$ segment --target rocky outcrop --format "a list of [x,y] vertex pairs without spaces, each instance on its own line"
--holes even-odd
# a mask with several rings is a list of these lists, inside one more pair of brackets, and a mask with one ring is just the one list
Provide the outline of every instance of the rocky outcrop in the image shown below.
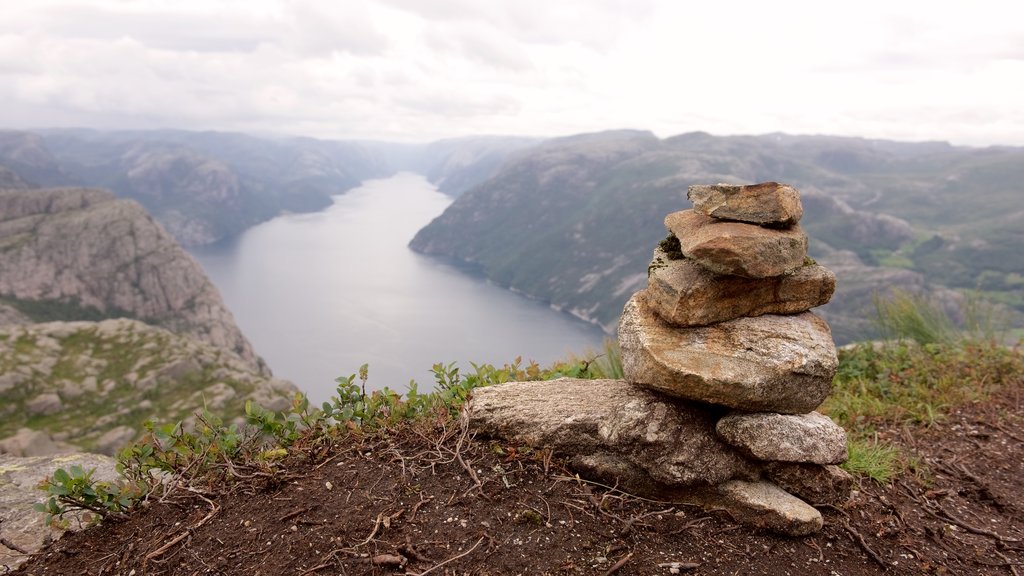
[[[822,514],[797,496],[824,503],[840,502],[850,494],[849,476],[834,466],[847,458],[845,432],[824,415],[813,412],[827,397],[838,364],[828,324],[807,309],[827,301],[834,288],[834,276],[806,260],[806,238],[795,224],[803,212],[795,190],[782,184],[771,183],[747,187],[697,187],[701,208],[734,219],[758,220],[760,225],[728,221],[690,211],[671,213],[665,221],[673,236],[663,242],[650,267],[648,288],[635,294],[625,306],[618,329],[625,381],[514,383],[477,390],[467,408],[472,426],[482,433],[553,447],[579,471],[654,498],[694,502],[728,511],[742,522],[798,537],[821,530]],[[756,294],[774,293],[762,303]],[[783,285],[789,287],[785,296],[777,293]],[[713,319],[701,326],[696,319]]]
[[[56,469],[78,466],[87,471],[94,470],[92,477],[99,481],[111,481],[117,478],[114,460],[108,457],[94,454],[71,454],[67,455],[23,458],[0,453],[0,538],[16,548],[0,545],[0,567],[12,570],[26,560],[28,556],[14,549],[19,548],[27,553],[33,553],[62,534],[62,530],[45,524],[45,515],[35,510],[34,504],[45,501],[46,494],[37,488],[40,481],[51,476]],[[70,530],[81,529],[84,525],[79,514],[65,515]]]
[[134,201],[116,200],[110,192],[93,189],[43,189],[18,191],[0,191],[0,296],[24,311],[60,307],[107,317],[120,316],[134,317],[234,352],[252,369],[269,376],[269,370],[240,331],[216,290],[197,263]]
[[227,421],[242,421],[246,399],[276,411],[286,409],[297,390],[292,384],[254,371],[250,363],[233,353],[201,341],[128,319],[112,319],[99,322],[61,322],[0,326],[0,451],[24,455],[37,455],[74,449],[113,454],[143,434],[145,420],[160,422],[194,421],[194,412],[203,409]]

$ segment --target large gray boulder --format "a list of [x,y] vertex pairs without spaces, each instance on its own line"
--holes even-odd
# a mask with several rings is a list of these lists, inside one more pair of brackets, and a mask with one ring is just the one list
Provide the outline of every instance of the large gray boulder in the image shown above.
[[694,210],[702,214],[720,219],[732,220],[761,225],[795,225],[803,215],[803,209],[798,191],[790,186],[771,181],[759,184],[749,185],[730,185],[726,184],[689,186],[687,197],[694,203]]
[[665,494],[659,490],[696,485],[718,484],[733,478],[756,477],[757,469],[735,449],[720,440],[714,432],[715,418],[702,405],[662,395],[621,380],[583,380],[563,378],[551,381],[508,383],[475,389],[467,408],[472,429],[483,434],[535,446],[550,446],[557,454],[596,477],[619,483],[624,489],[650,495]]
[[792,274],[761,279],[753,279],[715,274],[692,259],[672,259],[660,248],[655,252],[648,281],[647,293],[650,305],[663,320],[677,326],[700,326],[745,317],[759,316],[765,314],[791,314],[805,311],[828,302],[835,288],[835,274],[818,264],[803,265]]
[[[56,469],[77,465],[86,470],[95,468],[94,480],[111,481],[117,478],[114,460],[105,456],[79,453],[60,456],[32,457],[23,458],[0,453],[0,537],[29,553],[39,550],[47,540],[57,538],[62,531],[45,524],[45,515],[33,509],[33,505],[46,499],[46,493],[37,488],[40,481],[51,476]],[[5,546],[0,546],[0,568],[5,567],[12,569],[24,562],[26,556]],[[70,530],[84,527],[76,514],[68,517]]]
[[716,274],[735,275],[751,278],[767,278],[791,273],[804,265],[807,252],[808,238],[798,225],[783,229],[770,229],[751,224],[723,221],[697,213],[691,209],[666,215],[665,225],[679,240],[682,253]]
[[715,427],[719,437],[758,460],[820,464],[839,464],[846,461],[848,455],[846,434],[844,429],[833,422],[829,417],[817,412],[807,414],[749,413],[731,413],[720,419]]
[[820,318],[809,312],[796,315],[766,315],[753,318],[742,318],[703,327],[683,328],[672,327],[657,316],[648,304],[646,293],[641,290],[627,302],[619,326],[619,341],[625,379],[673,396],[721,405],[741,410],[802,414],[812,411],[822,403],[830,392],[838,361],[828,325]]

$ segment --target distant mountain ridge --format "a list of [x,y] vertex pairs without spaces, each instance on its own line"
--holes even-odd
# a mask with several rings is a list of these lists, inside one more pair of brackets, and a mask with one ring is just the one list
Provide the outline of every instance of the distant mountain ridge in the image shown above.
[[1018,321],[1024,302],[1019,289],[1024,257],[1015,247],[1024,246],[1024,213],[1020,213],[1021,184],[1024,180],[1024,149],[960,149],[944,143],[899,143],[852,138],[782,135],[719,137],[697,132],[660,140],[646,131],[616,131],[549,140],[513,158],[491,179],[466,192],[411,241],[412,249],[472,264],[493,281],[613,331],[627,296],[644,285],[652,249],[665,236],[662,215],[687,208],[686,186],[699,183],[748,183],[772,180],[793,184],[803,192],[806,215],[801,223],[811,236],[811,255],[838,270],[838,288],[831,304],[824,308],[839,343],[871,337],[872,293],[898,287],[931,295],[952,311],[963,298],[953,290],[982,289],[983,297],[1014,310]]
[[236,235],[254,225],[283,213],[320,211],[331,204],[331,196],[345,192],[367,179],[388,177],[403,169],[422,173],[442,191],[454,196],[493,175],[506,157],[540,140],[514,137],[474,137],[419,144],[320,140],[309,138],[262,138],[232,133],[163,130],[145,131],[102,131],[83,129],[50,129],[35,133],[0,130],[0,190],[23,182],[33,186],[89,186],[109,189],[119,197],[137,200],[184,246],[208,245]]

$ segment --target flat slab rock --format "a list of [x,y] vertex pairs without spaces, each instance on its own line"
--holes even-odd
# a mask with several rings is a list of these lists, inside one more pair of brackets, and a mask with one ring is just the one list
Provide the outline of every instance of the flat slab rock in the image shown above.
[[819,464],[840,464],[848,458],[846,431],[828,417],[815,411],[807,414],[749,413],[732,413],[721,418],[716,425],[716,431],[722,439],[759,460]]
[[[7,454],[0,455],[0,535],[4,539],[29,552],[39,550],[47,538],[57,539],[62,531],[44,524],[45,515],[32,509],[34,504],[45,500],[47,494],[36,487],[40,481],[52,475],[57,468],[69,468],[75,464],[86,470],[96,468],[93,478],[97,480],[111,481],[117,478],[116,463],[112,458],[94,454],[76,453],[58,456],[17,457]],[[25,561],[26,557],[0,544],[0,568],[5,566],[11,569]],[[73,529],[79,527],[79,514],[69,514],[66,518]]]
[[818,532],[823,526],[823,518],[818,510],[778,487],[768,482],[751,482],[735,480],[716,487],[721,498],[718,504],[727,511],[737,520],[746,524],[758,526],[776,532],[794,536],[804,536]]
[[647,292],[650,305],[663,320],[677,326],[701,326],[743,317],[759,316],[765,314],[790,314],[802,312],[827,303],[835,290],[835,275],[825,267],[815,264],[801,266],[792,274],[761,279],[752,279],[739,276],[715,274],[694,260],[685,258],[673,260],[660,247],[655,253],[650,269]]
[[679,240],[682,253],[714,273],[741,276],[748,278],[768,278],[792,273],[803,265],[807,254],[808,238],[798,225],[783,229],[770,229],[747,223],[723,221],[697,213],[691,209],[666,215],[665,225]]
[[756,475],[756,469],[738,450],[719,439],[714,429],[717,417],[699,404],[665,396],[621,380],[585,380],[563,378],[551,381],[514,382],[475,389],[467,408],[472,429],[485,435],[536,446],[550,446],[556,453],[601,478],[616,480],[631,490],[646,493],[669,487],[720,483],[733,478]]
[[658,317],[647,303],[646,291],[639,291],[627,302],[621,318],[618,333],[625,379],[676,397],[722,405],[746,411],[804,414],[817,408],[830,393],[837,365],[836,351],[827,322],[809,312],[795,315],[765,315],[754,318],[742,318],[703,327],[679,328],[671,326]]
[[766,182],[761,184],[747,185],[730,185],[726,184],[689,186],[687,197],[693,202],[695,211],[712,217],[761,225],[790,225],[798,223],[804,213],[799,193],[794,187],[774,182]]

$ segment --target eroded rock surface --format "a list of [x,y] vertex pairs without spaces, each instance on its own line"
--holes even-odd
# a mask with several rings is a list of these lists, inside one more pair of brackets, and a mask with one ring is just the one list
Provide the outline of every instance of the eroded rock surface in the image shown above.
[[803,536],[820,531],[823,525],[823,518],[815,508],[769,482],[751,482],[734,480],[718,486],[718,491],[722,498],[718,503],[739,521],[793,536]]
[[647,291],[649,304],[663,320],[677,326],[700,326],[745,317],[759,316],[765,314],[791,314],[805,311],[828,302],[835,288],[835,275],[827,269],[815,264],[802,266],[792,274],[762,279],[753,279],[715,274],[692,259],[670,259],[660,248],[654,255]]
[[839,464],[848,458],[846,432],[828,417],[816,411],[806,414],[748,413],[732,413],[721,418],[716,425],[716,431],[722,439],[759,460],[821,464]]
[[723,221],[697,213],[692,210],[670,213],[665,219],[665,225],[679,240],[684,255],[695,260],[709,270],[718,274],[735,275],[751,278],[765,278],[789,274],[804,265],[807,253],[808,237],[797,225],[784,229],[772,229],[740,222]]
[[695,211],[712,217],[761,225],[789,225],[796,224],[804,214],[799,192],[791,186],[774,182],[766,182],[761,184],[747,185],[730,185],[726,184],[689,186],[687,197],[693,202]]
[[129,316],[185,334],[234,352],[254,369],[269,376],[269,371],[235,323],[216,289],[196,262],[136,202],[116,199],[111,192],[93,189],[34,189],[30,190],[0,190],[0,297],[38,307],[40,302],[53,302],[70,309],[92,310],[106,316]]
[[468,410],[472,428],[484,434],[536,446],[550,446],[561,456],[584,466],[600,477],[617,479],[629,484],[629,489],[650,493],[656,486],[673,487],[719,483],[732,478],[756,476],[756,469],[736,450],[716,437],[714,430],[715,417],[702,406],[665,396],[620,380],[583,380],[563,378],[551,381],[508,383],[475,389]]
[[658,318],[648,304],[645,292],[638,292],[626,304],[619,327],[619,337],[625,379],[674,396],[749,411],[768,411],[793,414],[807,413],[818,407],[829,394],[837,365],[836,351],[826,322],[809,312],[790,316],[766,315],[754,318],[741,318],[708,326],[677,329]]
[[[31,553],[41,548],[45,540],[58,538],[61,531],[45,525],[45,515],[32,509],[34,504],[45,500],[46,493],[36,488],[40,481],[51,476],[56,469],[77,465],[86,470],[95,469],[94,480],[109,481],[116,479],[115,461],[109,457],[93,454],[73,454],[54,456],[22,458],[0,453],[0,537]],[[0,546],[0,567],[14,568],[25,560],[25,556],[4,546]],[[69,529],[78,529],[83,527],[77,515],[69,515]]]

